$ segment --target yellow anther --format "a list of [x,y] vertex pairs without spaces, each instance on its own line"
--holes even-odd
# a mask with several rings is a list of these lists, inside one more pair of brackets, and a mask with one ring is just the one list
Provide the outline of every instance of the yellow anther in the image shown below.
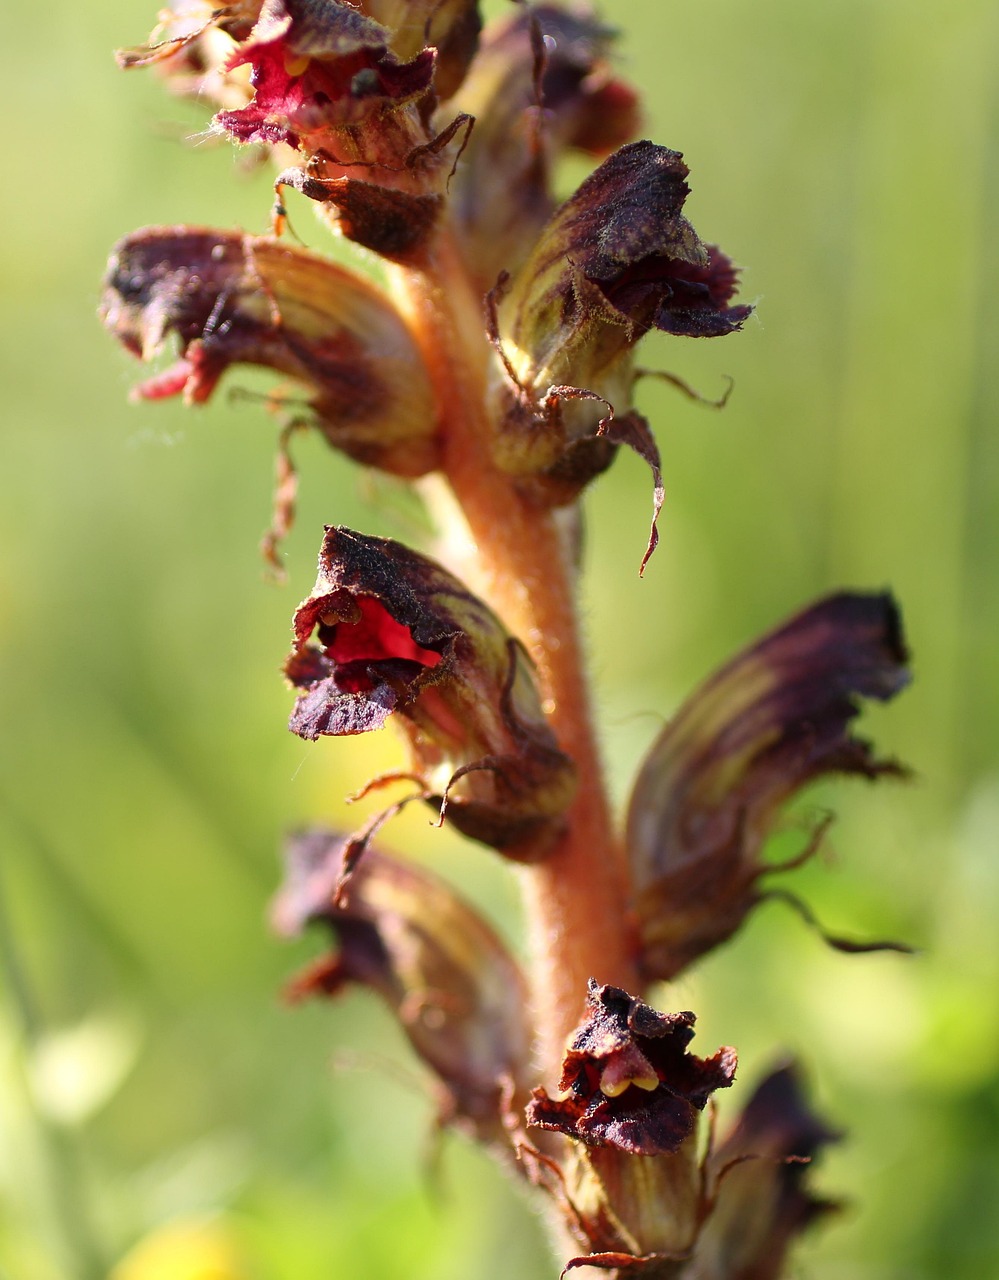
[[650,1092],[654,1091],[659,1085],[659,1079],[655,1074],[634,1076],[620,1076],[615,1074],[611,1067],[604,1071],[600,1081],[600,1091],[611,1098],[619,1096],[631,1085]]
[[286,53],[284,57],[284,68],[287,74],[292,77],[296,77],[302,75],[309,65],[310,59],[307,55],[296,56],[290,53]]

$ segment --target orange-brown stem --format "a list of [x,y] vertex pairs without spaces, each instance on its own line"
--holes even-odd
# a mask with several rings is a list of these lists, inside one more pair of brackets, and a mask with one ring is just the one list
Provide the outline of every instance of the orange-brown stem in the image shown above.
[[472,290],[453,242],[443,233],[421,268],[393,269],[396,294],[421,348],[435,386],[444,445],[443,471],[462,511],[474,549],[475,587],[525,644],[535,662],[549,719],[562,748],[574,759],[580,784],[562,838],[543,861],[524,869],[522,881],[532,952],[530,969],[542,1072],[547,1082],[557,1077],[567,1035],[580,1021],[589,976],[637,990],[635,954],[621,854],[616,844],[592,722],[578,624],[573,578],[552,512],[532,501],[492,461],[485,394],[490,357],[481,301]]

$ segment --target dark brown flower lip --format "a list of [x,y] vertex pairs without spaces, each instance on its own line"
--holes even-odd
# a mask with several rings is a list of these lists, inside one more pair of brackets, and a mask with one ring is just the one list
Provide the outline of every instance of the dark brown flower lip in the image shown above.
[[560,1087],[566,1097],[552,1100],[544,1089],[535,1090],[527,1112],[528,1124],[557,1131],[593,1146],[611,1146],[634,1155],[653,1156],[675,1152],[694,1131],[697,1116],[715,1090],[731,1086],[735,1076],[736,1054],[731,1048],[720,1049],[710,1060],[686,1052],[694,1033],[695,1016],[691,1011],[664,1015],[622,989],[590,980],[586,1016],[571,1042],[564,1061]]
[[434,587],[440,587],[443,570],[429,581],[425,558],[390,540],[365,538],[349,530],[328,528],[320,558],[320,578],[314,591],[296,612],[294,623],[296,648],[285,668],[290,682],[307,691],[297,705],[291,721],[292,730],[307,738],[367,731],[380,726],[396,707],[414,701],[426,686],[449,674],[458,656],[459,626],[429,603]]
[[575,380],[591,386],[594,373],[577,366],[590,346],[605,366],[653,327],[684,336],[718,336],[741,328],[752,309],[747,305],[729,306],[739,276],[730,259],[716,247],[703,244],[682,211],[690,189],[686,181],[689,172],[681,154],[643,139],[621,147],[605,160],[551,217],[531,257],[515,276],[499,311],[501,340],[524,354],[516,373],[526,385],[571,381],[558,370],[559,349],[571,341]]

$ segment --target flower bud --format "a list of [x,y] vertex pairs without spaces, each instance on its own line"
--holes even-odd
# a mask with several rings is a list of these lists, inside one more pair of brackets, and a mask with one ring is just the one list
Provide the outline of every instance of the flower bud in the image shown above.
[[[399,316],[379,289],[359,276],[307,251],[288,248],[270,239],[199,228],[147,228],[121,240],[111,259],[100,312],[106,325],[132,353],[147,360],[160,351],[172,333],[180,340],[180,361],[138,388],[138,396],[151,400],[182,393],[189,404],[206,402],[230,365],[263,365],[297,380],[307,391],[309,415],[330,444],[357,460],[406,477],[424,474],[438,464],[436,419],[430,383],[417,350]],[[278,393],[270,401],[277,408],[301,403]]]
[[643,1259],[650,1269],[666,1260],[686,1255],[693,1245],[702,1217],[702,1180],[697,1151],[697,1120],[713,1091],[731,1086],[737,1065],[734,1050],[724,1047],[708,1060],[688,1053],[695,1020],[693,1013],[662,1014],[620,989],[590,981],[585,1019],[570,1042],[559,1084],[564,1097],[552,1100],[544,1089],[535,1089],[526,1113],[528,1125],[560,1132],[576,1141],[565,1171],[563,1208],[579,1239],[591,1252],[569,1264],[633,1268]]
[[899,614],[890,595],[840,593],[813,605],[736,657],[693,695],[655,741],[635,782],[628,813],[627,840],[646,976],[668,980],[735,932],[761,896],[759,877],[774,869],[761,859],[762,848],[785,801],[809,782],[827,774],[854,774],[870,778],[903,773],[897,762],[877,760],[869,743],[849,735],[850,724],[859,713],[858,697],[890,699],[909,682]]
[[285,669],[291,683],[302,690],[289,726],[303,738],[346,735],[377,729],[395,712],[409,739],[414,771],[432,804],[441,804],[458,830],[515,858],[529,861],[544,856],[575,790],[575,775],[571,760],[560,751],[544,718],[527,654],[491,611],[439,565],[393,541],[365,536],[343,528],[327,528],[315,588],[294,615],[295,647]]
[[531,1042],[525,981],[515,961],[490,926],[446,884],[426,870],[370,849],[350,880],[349,894],[335,895],[341,872],[341,840],[330,832],[311,830],[294,835],[286,845],[287,878],[273,909],[278,930],[291,935],[314,921],[330,927],[336,948],[291,984],[291,996],[335,995],[351,982],[369,987],[390,1006],[415,1051],[440,1081],[440,1122],[456,1123],[480,1141],[508,1144],[504,1116],[513,1099],[523,1095]]
[[637,99],[631,88],[611,77],[606,60],[613,32],[589,13],[565,11],[549,4],[522,10],[489,28],[464,84],[450,106],[473,116],[476,121],[449,189],[449,203],[467,263],[483,294],[494,285],[500,272],[514,273],[522,264],[555,207],[550,175],[555,161],[569,147],[599,158],[630,139],[638,127]]

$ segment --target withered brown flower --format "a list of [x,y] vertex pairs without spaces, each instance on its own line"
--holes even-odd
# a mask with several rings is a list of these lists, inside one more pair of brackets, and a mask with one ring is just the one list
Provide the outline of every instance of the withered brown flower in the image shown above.
[[688,1052],[696,1016],[691,1011],[664,1015],[621,989],[590,980],[586,1016],[568,1047],[559,1084],[565,1097],[552,1100],[544,1089],[536,1089],[527,1113],[528,1124],[556,1130],[592,1146],[611,1146],[635,1156],[654,1156],[675,1152],[693,1132],[697,1116],[715,1090],[732,1085],[737,1060],[733,1049],[722,1048],[711,1059],[701,1059]]
[[263,365],[295,380],[289,392],[272,394],[270,405],[290,418],[310,419],[332,445],[357,460],[406,477],[422,475],[439,464],[437,425],[429,380],[415,344],[388,298],[372,282],[318,255],[264,238],[206,228],[146,228],[118,242],[109,264],[101,308],[103,322],[132,354],[147,360],[158,354],[174,334],[179,341],[179,361],[137,388],[139,398],[150,400],[181,394],[189,405],[206,402],[230,366]]
[[544,225],[527,260],[511,277],[504,273],[490,297],[491,329],[500,367],[492,386],[493,452],[496,465],[526,483],[544,500],[558,505],[572,501],[585,484],[611,464],[618,444],[627,444],[651,465],[655,486],[653,526],[643,568],[657,542],[656,521],[663,499],[659,452],[646,419],[633,408],[635,344],[653,328],[685,336],[721,336],[740,329],[753,308],[729,305],[737,287],[737,269],[716,247],[703,244],[682,214],[688,170],[680,154],[643,140],[621,147],[594,171]]
[[287,879],[274,907],[275,924],[283,933],[296,933],[311,922],[328,926],[336,947],[290,984],[291,997],[333,996],[351,982],[374,990],[392,1009],[414,1049],[439,1082],[439,1120],[466,1128],[480,1140],[510,1146],[505,1113],[526,1090],[530,1043],[525,982],[519,968],[499,938],[477,912],[431,872],[371,850],[349,880],[349,894],[337,895],[343,872],[343,838],[321,829],[294,834],[286,846]]
[[901,776],[905,771],[895,760],[878,760],[870,744],[849,734],[863,697],[888,700],[908,684],[907,654],[897,606],[887,594],[837,593],[810,607],[731,660],[687,701],[652,745],[636,781],[628,809],[627,844],[642,942],[644,971],[649,978],[673,978],[690,963],[730,937],[763,895],[760,878],[774,869],[760,856],[782,805],[808,783],[824,775]]
[[459,830],[520,860],[543,857],[575,789],[572,761],[560,751],[543,714],[527,656],[489,608],[439,565],[391,540],[366,537],[344,528],[327,528],[316,585],[295,615],[295,648],[285,667],[290,682],[302,691],[289,723],[294,732],[308,739],[377,730],[395,712],[410,742],[414,774],[435,806],[446,801],[448,817]]
[[558,1131],[574,1141],[563,1158],[561,1179],[539,1178],[560,1205],[571,1233],[588,1252],[568,1262],[566,1271],[583,1264],[609,1270],[638,1271],[650,1278],[675,1274],[672,1264],[689,1257],[707,1210],[704,1174],[698,1149],[697,1120],[712,1094],[734,1083],[736,1052],[724,1047],[707,1060],[688,1053],[695,1019],[693,1013],[662,1014],[621,989],[590,981],[586,1015],[566,1051],[560,1085],[564,1097],[552,1100],[544,1089],[535,1089],[526,1113],[528,1125]]

